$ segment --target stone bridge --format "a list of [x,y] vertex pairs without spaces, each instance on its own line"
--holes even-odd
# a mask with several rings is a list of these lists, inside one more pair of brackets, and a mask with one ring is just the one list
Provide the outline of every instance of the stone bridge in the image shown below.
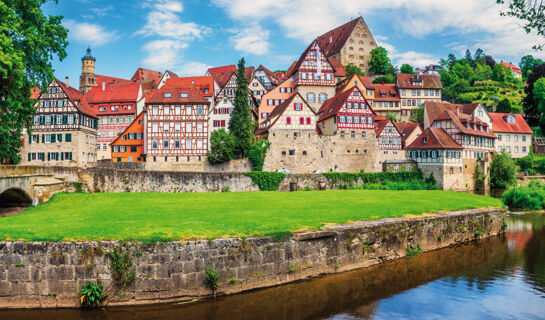
[[54,193],[65,190],[65,186],[64,181],[55,178],[51,175],[27,174],[29,175],[5,176],[0,176],[0,208],[19,207],[25,207],[42,202],[47,201]]

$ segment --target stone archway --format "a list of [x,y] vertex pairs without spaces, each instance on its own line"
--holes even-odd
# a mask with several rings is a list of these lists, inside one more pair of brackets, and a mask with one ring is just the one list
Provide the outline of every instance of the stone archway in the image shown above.
[[10,188],[0,193],[0,208],[21,207],[27,207],[32,205],[32,199],[27,192],[22,189],[18,188]]

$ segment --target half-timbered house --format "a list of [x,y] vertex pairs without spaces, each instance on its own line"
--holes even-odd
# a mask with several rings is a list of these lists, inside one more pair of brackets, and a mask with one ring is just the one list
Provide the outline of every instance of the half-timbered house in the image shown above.
[[55,78],[48,86],[47,90],[40,94],[37,103],[37,111],[33,120],[32,136],[26,136],[22,154],[22,164],[28,164],[49,166],[53,165],[64,166],[81,166],[94,165],[96,161],[96,146],[98,119],[90,106],[79,90],[71,87]]
[[151,96],[146,103],[144,118],[144,152],[147,162],[185,162],[189,163],[205,161],[208,148],[208,112],[210,102],[205,99],[195,87],[183,87],[172,85],[168,82]]
[[[255,77],[264,87],[267,91],[272,89],[277,86],[280,82],[276,74],[268,69],[262,65],[261,65],[256,69],[255,73]],[[255,92],[253,96],[256,96]]]
[[383,163],[386,161],[393,161],[402,160],[406,158],[405,152],[402,147],[402,134],[396,126],[390,119],[380,115],[375,116],[375,132],[378,142],[378,147],[379,151],[376,158],[377,163],[377,167],[383,167]]
[[132,122],[111,144],[111,157],[113,162],[145,162],[146,160],[143,149],[144,119],[144,113],[142,112]]
[[[217,95],[215,99],[215,103],[222,101],[226,98],[234,103],[236,93],[237,85],[237,69],[230,71],[229,80],[225,84]],[[258,116],[258,105],[257,101],[253,95],[251,88],[248,88],[248,101],[254,120],[256,120]],[[245,70],[245,77],[249,84],[253,77],[254,78],[255,71],[253,67],[246,67]]]
[[277,106],[283,103],[287,99],[293,95],[295,91],[295,86],[292,78],[288,78],[280,83],[278,86],[264,94],[259,104],[258,111],[258,123],[260,124],[269,118],[270,114],[275,108]]
[[397,119],[401,119],[403,118],[401,110],[399,93],[395,85],[396,84],[374,84],[374,99],[372,105],[374,110],[379,114],[385,116],[391,113]]
[[222,128],[228,130],[231,115],[234,110],[234,103],[229,98],[225,97],[223,99],[217,100],[209,114],[209,129],[210,133],[215,130]]
[[370,78],[366,76],[360,76],[355,74],[350,77],[344,79],[336,83],[336,89],[337,93],[342,92],[349,89],[354,86],[357,86],[371,106],[375,107],[373,104],[375,93],[375,84],[373,84]]

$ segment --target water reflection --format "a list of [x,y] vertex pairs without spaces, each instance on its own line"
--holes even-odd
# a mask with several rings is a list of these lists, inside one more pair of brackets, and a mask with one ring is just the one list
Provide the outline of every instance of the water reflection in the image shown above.
[[57,311],[0,311],[0,319],[182,319],[403,319],[444,319],[472,319],[495,318],[537,319],[545,317],[545,221],[544,215],[511,216],[508,220],[508,231],[506,235],[461,246],[445,249],[391,262],[372,268],[322,277],[310,280],[228,297],[221,297],[216,300],[182,305],[170,305],[128,308],[113,308],[96,311],[65,310]]

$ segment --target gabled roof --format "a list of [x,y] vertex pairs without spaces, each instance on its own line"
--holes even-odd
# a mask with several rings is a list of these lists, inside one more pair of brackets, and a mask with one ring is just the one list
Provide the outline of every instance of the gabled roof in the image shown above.
[[407,147],[405,149],[464,149],[455,140],[442,129],[440,128],[429,127]]
[[430,123],[445,110],[450,110],[455,112],[471,115],[474,111],[479,105],[481,103],[463,104],[454,104],[447,102],[441,102],[425,101],[425,109],[428,115]]
[[[311,43],[301,55],[297,62],[296,61],[295,65],[290,66],[290,68],[288,71],[287,77],[289,78],[290,77],[299,69],[308,53],[315,43],[317,43],[320,50],[323,54],[323,51],[319,43],[315,40],[311,42]],[[326,59],[331,66],[331,63],[327,57],[326,55]]]
[[[442,89],[442,84],[439,75],[426,75],[404,74],[397,74],[396,76],[397,80],[397,84],[399,88],[408,89]],[[422,82],[422,85],[414,85],[415,82]]]
[[138,68],[134,75],[132,76],[131,80],[137,80],[135,81],[146,80],[151,80],[155,81],[155,84],[158,85],[163,75],[162,72],[158,71],[150,70],[151,69]]
[[521,73],[521,69],[517,66],[511,63],[503,62],[502,60],[501,64],[506,67],[516,72]]
[[[342,108],[345,103],[354,90],[358,90],[361,95],[361,91],[355,86],[350,89],[340,93],[329,99],[324,102],[321,107],[317,113],[319,116],[318,122],[325,120],[336,115],[338,111]],[[376,113],[370,108],[370,109],[376,116]],[[367,104],[367,100],[362,96]]]
[[169,70],[166,70],[164,74],[162,75],[167,75],[167,73],[170,77],[171,78],[178,78],[178,75],[175,73]]
[[123,142],[128,140],[123,140],[121,139],[124,134],[131,129],[132,129],[133,125],[137,124],[138,122],[139,121],[143,119],[143,110],[141,113],[136,116],[134,120],[126,127],[122,133],[120,133],[114,141],[109,144],[112,145],[117,145],[115,144],[119,141]]
[[291,77],[292,73],[293,74],[295,66],[297,66],[298,61],[293,61],[289,68],[288,69],[284,76],[286,79],[290,77]]
[[80,91],[70,86],[66,86],[63,82],[58,79],[54,79],[56,81],[72,103],[75,108],[80,112],[90,117],[97,118],[96,114],[95,114],[87,101]]
[[404,141],[419,125],[419,124],[415,122],[395,122],[394,124],[398,130],[401,134]]
[[[196,87],[190,87],[175,85],[171,84],[167,82],[164,86],[157,90],[146,99],[146,105],[150,104],[165,103],[199,103],[208,104],[209,102],[201,95]],[[165,98],[164,95],[165,92],[171,92],[171,98]],[[183,99],[180,95],[183,91],[189,95]]]
[[344,24],[336,28],[325,33],[317,38],[317,40],[325,55],[329,57],[340,52],[343,47],[356,26],[358,22],[362,18],[361,16]]
[[[185,77],[173,78],[167,79],[166,84],[183,87],[193,87],[197,88],[202,96],[207,97],[214,97],[214,80],[212,76],[197,76],[195,77]],[[209,89],[206,93],[205,89]]]
[[[339,82],[336,83],[337,88],[336,89],[337,91],[341,91],[345,89],[349,82],[350,83],[355,78],[363,84],[365,88],[369,90],[373,90],[375,89],[374,85],[368,76],[360,76],[356,74],[353,74],[353,75],[347,78],[345,78]],[[333,59],[329,61],[334,61],[334,59]]]
[[380,115],[376,115],[378,116],[375,116],[375,131],[377,136],[379,136],[389,123],[391,123],[394,125],[393,126],[400,135],[402,135],[400,131],[394,123],[390,119]]
[[38,87],[33,87],[32,89],[31,87],[30,94],[31,92],[30,99],[32,99],[37,100],[39,97],[41,93],[41,89]]
[[267,131],[277,122],[280,117],[292,102],[295,98],[297,96],[299,96],[308,109],[314,113],[316,113],[314,111],[302,97],[298,92],[293,94],[287,99],[284,102],[277,106],[273,110],[270,114],[269,117],[270,120],[268,125],[262,128],[259,128],[256,132],[256,134],[260,134]]
[[278,85],[280,81],[277,76],[277,74],[271,71],[262,65],[258,65],[260,66],[255,70],[263,70],[264,72],[273,84]]
[[[487,133],[486,129],[489,125],[477,118],[475,118],[471,115],[460,113],[458,115],[454,112],[450,110],[446,110],[436,117],[434,121],[445,120],[451,120],[454,125],[461,131],[465,134],[496,138],[495,134],[491,130]],[[474,124],[478,126],[479,125],[484,128],[482,131],[477,129],[473,129]],[[469,128],[465,127],[469,122]]]
[[140,83],[136,82],[127,82],[129,83],[113,84],[106,84],[104,92],[102,89],[102,86],[96,86],[89,90],[85,96],[86,100],[91,104],[105,103],[126,102],[136,102],[139,97],[140,87]]
[[[374,84],[375,91],[374,100],[375,101],[400,101],[400,98],[399,93],[395,85],[396,84]],[[386,95],[383,98],[382,95]]]
[[345,77],[346,75],[346,70],[345,68],[340,61],[341,60],[335,59],[329,59],[329,61],[334,70],[335,70],[334,75],[336,77]]
[[95,74],[95,80],[97,85],[102,85],[102,82],[105,82],[106,84],[119,83],[124,83],[131,82],[131,80],[113,77],[109,76]]
[[[504,133],[504,132],[513,133],[517,133],[532,134],[533,132],[532,130],[524,119],[521,114],[505,113],[489,113],[492,120],[492,128],[493,132]],[[515,123],[507,123],[507,116],[515,116]]]
[[208,74],[210,74],[219,86],[221,88],[223,88],[231,76],[233,72],[237,70],[237,67],[234,65],[229,65],[225,66],[210,68],[207,71]]

